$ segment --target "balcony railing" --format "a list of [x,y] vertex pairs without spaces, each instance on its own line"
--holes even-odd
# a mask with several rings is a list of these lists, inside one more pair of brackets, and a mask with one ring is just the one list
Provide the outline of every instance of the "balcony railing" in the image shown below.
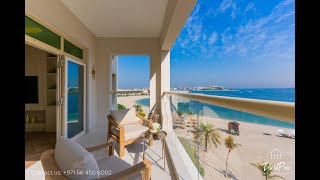
[[263,100],[252,99],[242,98],[227,97],[219,96],[206,95],[186,93],[172,92],[166,92],[165,94],[178,96],[179,97],[188,98],[188,99],[197,101],[214,105],[232,109],[245,112],[280,120],[290,122],[295,122],[295,103],[275,101]]
[[[275,101],[240,98],[196,94],[175,92],[165,92],[162,101],[162,116],[165,120],[164,128],[169,132],[166,141],[172,163],[176,171],[177,177],[181,179],[224,179],[226,175],[230,178],[235,179],[262,179],[262,173],[257,167],[259,162],[264,168],[273,168],[271,174],[280,176],[289,179],[294,179],[295,163],[295,148],[295,136],[294,132],[295,122],[295,103]],[[232,140],[236,147],[229,148]],[[269,163],[272,165],[269,166],[262,163]]]

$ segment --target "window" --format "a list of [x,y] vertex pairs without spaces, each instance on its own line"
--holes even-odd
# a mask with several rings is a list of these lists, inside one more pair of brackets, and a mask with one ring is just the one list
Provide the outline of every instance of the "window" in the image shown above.
[[53,47],[59,49],[61,48],[61,43],[60,45],[61,39],[61,37],[55,33],[38,23],[30,18],[26,16],[25,17],[25,34],[40,41]]

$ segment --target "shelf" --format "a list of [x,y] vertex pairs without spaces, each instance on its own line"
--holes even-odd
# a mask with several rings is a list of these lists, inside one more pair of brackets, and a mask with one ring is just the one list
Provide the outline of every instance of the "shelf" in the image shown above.
[[25,110],[25,112],[42,112],[46,110],[44,109],[38,109],[34,110],[33,109],[29,110]]
[[56,99],[57,75],[57,57],[47,57],[47,104],[46,102],[47,106],[45,107],[56,107]]

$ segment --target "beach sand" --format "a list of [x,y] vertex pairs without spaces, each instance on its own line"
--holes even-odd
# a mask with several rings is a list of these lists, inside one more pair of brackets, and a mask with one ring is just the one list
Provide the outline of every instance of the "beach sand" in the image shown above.
[[[285,171],[283,167],[274,173],[280,175],[286,179],[294,180],[295,164],[295,140],[290,138],[278,137],[277,129],[281,129],[286,131],[290,129],[271,126],[262,125],[238,121],[239,125],[240,136],[232,136],[237,143],[242,144],[239,148],[232,150],[229,156],[228,165],[229,175],[232,171],[231,179],[250,179],[255,180],[264,179],[258,169],[249,163],[268,162],[275,164],[281,163],[291,169]],[[212,123],[220,130],[222,139],[221,145],[216,148],[213,146],[209,147],[208,152],[204,152],[202,148],[199,152],[200,160],[205,171],[204,179],[227,179],[224,177],[226,165],[226,159],[228,151],[224,144],[223,139],[228,136],[227,127],[228,120],[209,117],[200,117],[200,122],[208,122]],[[184,137],[192,141],[192,134],[186,132],[187,128],[183,130],[178,128],[174,130],[178,136]],[[274,158],[276,157],[270,153],[275,149],[277,149],[282,152],[281,159]],[[268,133],[272,135],[265,135],[262,133]]]
[[[149,98],[149,95],[143,95],[141,96],[128,96],[124,97],[126,96],[118,97],[117,100],[118,104],[122,104],[123,105],[127,108],[129,108],[133,107],[133,105],[137,104],[136,101],[141,99],[148,98]],[[143,106],[142,107],[142,108],[146,115],[147,116],[150,110],[149,111],[149,107]]]
[[[250,163],[269,162],[273,164],[277,164],[284,165],[279,171],[275,170],[274,174],[280,175],[286,179],[291,180],[295,179],[295,140],[290,138],[278,137],[277,129],[281,129],[288,133],[289,129],[280,127],[263,125],[238,121],[239,125],[240,136],[232,136],[236,142],[242,144],[239,148],[232,150],[229,156],[228,164],[229,176],[230,179],[263,180],[264,178],[259,170]],[[223,139],[227,137],[229,134],[227,130],[229,120],[218,118],[212,114],[204,114],[204,116],[199,116],[199,122],[209,122],[214,124],[219,130],[222,138],[221,141],[221,145],[216,148],[213,146],[209,147],[208,151],[204,152],[202,147],[199,151],[200,162],[205,170],[205,175],[203,179],[207,180],[212,179],[228,179],[224,177],[226,165],[226,159],[228,151],[224,144]],[[118,102],[128,107],[132,106],[136,100],[149,97],[147,96],[130,96],[128,97],[118,97]],[[175,131],[178,136],[188,138],[192,144],[192,133],[187,133],[188,128],[184,129],[176,128]],[[280,150],[281,156],[276,157],[277,150]],[[272,135],[265,135],[262,133],[268,133]],[[142,107],[147,110],[148,110],[148,107]]]

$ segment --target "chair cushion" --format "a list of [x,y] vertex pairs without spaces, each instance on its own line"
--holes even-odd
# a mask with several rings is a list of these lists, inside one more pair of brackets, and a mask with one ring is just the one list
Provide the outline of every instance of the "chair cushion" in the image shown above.
[[[120,158],[114,155],[112,155],[107,157],[103,159],[102,159],[97,162],[101,173],[101,176],[99,177],[105,177],[109,175],[113,175],[124,170],[128,169],[129,168],[133,166],[131,165]],[[134,179],[141,179],[141,174],[139,178],[139,176],[134,176],[129,180]]]
[[[127,141],[131,139],[139,137],[143,131],[144,132],[147,131],[149,128],[145,126],[138,124],[128,124],[123,126],[124,130],[124,134],[125,138],[124,136],[125,141]],[[118,136],[119,136],[119,128],[113,127],[111,130],[112,133]]]
[[[99,167],[96,160],[95,161],[94,156],[85,149],[79,144],[69,139],[64,137],[60,137],[57,141],[55,148],[55,150],[54,157],[61,171],[66,173],[64,175],[70,179],[95,179],[100,177],[100,175],[95,173],[87,173],[85,172],[90,172],[89,170],[97,172],[99,171]],[[73,172],[82,172],[82,174],[77,174]]]
[[42,153],[41,158],[41,162],[44,172],[58,172],[56,173],[46,173],[45,175],[45,179],[55,179],[64,180],[68,180],[66,176],[62,173],[54,157],[54,149],[50,149]]
[[110,111],[110,113],[115,122],[119,124],[119,125],[123,125],[137,123],[136,113],[135,108],[131,108],[129,109],[113,110]]

